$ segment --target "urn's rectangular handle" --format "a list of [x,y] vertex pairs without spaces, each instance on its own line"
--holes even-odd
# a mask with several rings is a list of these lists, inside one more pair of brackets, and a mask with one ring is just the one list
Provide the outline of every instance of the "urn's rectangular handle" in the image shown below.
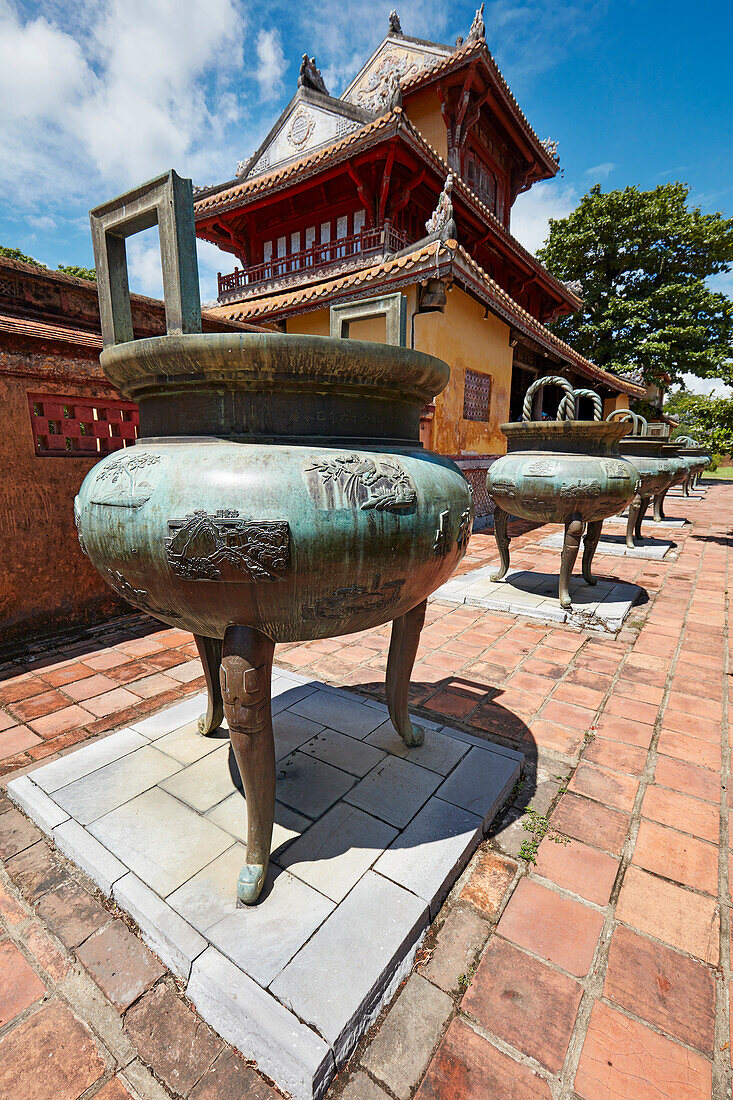
[[384,316],[386,323],[386,343],[406,347],[407,316],[406,299],[400,292],[388,295],[365,298],[350,303],[333,305],[330,309],[330,337],[335,338],[348,338],[350,324],[363,320]]
[[201,309],[196,250],[192,182],[171,171],[93,209],[89,214],[97,275],[101,326],[104,347],[134,339],[129,288],[125,239],[158,224],[162,269],[167,334],[201,333]]

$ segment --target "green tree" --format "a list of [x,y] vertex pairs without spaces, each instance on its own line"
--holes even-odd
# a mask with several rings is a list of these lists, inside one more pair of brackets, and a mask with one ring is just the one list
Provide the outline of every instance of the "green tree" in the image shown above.
[[644,382],[666,385],[680,381],[683,374],[731,379],[733,371],[731,340],[733,336],[733,302],[725,294],[713,292],[704,281],[711,275],[730,270],[733,260],[733,219],[725,219],[720,213],[708,214],[687,206],[689,188],[683,183],[668,183],[646,192],[634,187],[603,193],[596,184],[566,219],[551,219],[548,237],[538,256],[557,278],[579,283],[584,304],[577,313],[560,319],[552,327],[569,344],[602,367],[621,374],[641,372]]
[[85,267],[74,265],[59,265],[58,270],[63,273],[71,276],[96,282],[97,279],[96,270]]
[[46,267],[33,258],[21,252],[19,249],[0,245],[0,256],[15,260],[18,260],[40,268]]
[[679,419],[679,428],[675,430],[675,435],[689,435],[712,453],[719,454],[727,454],[733,452],[733,398],[728,397],[724,398],[694,394],[683,389],[668,396],[664,406],[664,412]]

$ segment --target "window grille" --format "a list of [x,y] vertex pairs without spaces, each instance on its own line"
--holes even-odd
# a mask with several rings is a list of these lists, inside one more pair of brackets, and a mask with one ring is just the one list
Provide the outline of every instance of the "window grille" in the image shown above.
[[491,390],[491,376],[483,373],[467,369],[465,373],[463,419],[474,421],[487,422],[489,417]]
[[70,457],[101,456],[134,444],[138,434],[139,417],[138,406],[132,402],[32,393],[27,393],[35,453],[39,456]]

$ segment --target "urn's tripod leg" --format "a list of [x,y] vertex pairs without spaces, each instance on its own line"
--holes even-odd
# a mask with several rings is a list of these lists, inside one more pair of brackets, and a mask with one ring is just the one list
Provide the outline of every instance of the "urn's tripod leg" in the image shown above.
[[221,725],[223,717],[223,705],[220,680],[220,670],[222,655],[222,643],[220,639],[212,638],[201,635],[194,635],[200,659],[202,663],[207,689],[207,711],[198,717],[198,730],[200,734],[206,736],[216,731]]
[[642,539],[642,523],[645,516],[651,500],[651,496],[641,496],[641,502],[636,521],[634,532],[635,538]]
[[421,727],[413,725],[410,718],[408,703],[408,696],[410,681],[427,607],[427,599],[405,614],[393,620],[386,674],[386,693],[389,712],[393,726],[407,746],[420,746],[424,740],[424,732]]
[[569,610],[572,606],[569,590],[570,577],[577,557],[584,528],[584,523],[579,513],[572,513],[565,522],[565,531],[563,547],[561,557],[561,564],[559,582],[559,598],[561,606]]
[[592,575],[591,569],[592,563],[601,534],[603,520],[598,521],[593,521],[588,524],[584,539],[584,546],[582,562],[582,570],[583,576],[587,584],[592,586],[596,584],[596,580]]
[[691,472],[688,472],[683,481],[682,484],[683,493],[684,497],[689,497],[690,493],[690,484]]
[[224,636],[221,669],[221,682],[224,707],[229,725],[232,745],[243,782],[247,808],[247,839],[246,862],[239,875],[237,886],[237,904],[252,904],[257,901],[265,881],[271,847],[275,796],[275,758],[271,711],[271,676],[274,642],[260,631],[244,626],[230,626]]
[[636,494],[628,505],[628,517],[626,531],[626,546],[631,549],[635,548],[634,535],[637,520],[642,504],[642,499],[640,495]]
[[663,508],[664,502],[668,489],[665,489],[664,491],[655,495],[653,499],[654,504],[653,513],[654,522],[660,522],[664,520],[665,516]]
[[496,573],[492,574],[490,579],[495,582],[503,580],[507,573],[509,568],[510,559],[509,550],[510,539],[507,532],[508,522],[508,514],[497,506],[494,513],[494,531],[500,558],[500,568]]

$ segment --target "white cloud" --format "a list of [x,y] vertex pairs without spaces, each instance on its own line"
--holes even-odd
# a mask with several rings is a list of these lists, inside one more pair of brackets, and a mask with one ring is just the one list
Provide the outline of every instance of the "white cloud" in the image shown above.
[[615,170],[616,166],[614,162],[605,162],[588,168],[583,175],[594,180],[605,180]]
[[733,389],[718,379],[706,379],[700,378],[693,374],[685,374],[682,376],[684,383],[684,388],[691,393],[719,397],[729,397],[733,396]]
[[556,180],[540,182],[534,185],[530,191],[519,196],[512,209],[511,222],[511,232],[530,252],[535,253],[544,242],[548,234],[550,218],[558,219],[567,216],[577,205],[577,194],[573,187]]
[[279,32],[276,28],[269,30],[261,29],[257,35],[256,44],[256,49],[258,64],[255,75],[263,98],[270,99],[281,93],[286,63]]
[[[163,286],[158,231],[156,227],[128,239],[126,247],[127,252],[129,284],[131,291],[161,300],[163,296]],[[206,241],[196,240],[200,291],[202,302],[211,301],[216,298],[218,291],[216,276],[218,272],[229,272],[236,262],[233,257]]]

